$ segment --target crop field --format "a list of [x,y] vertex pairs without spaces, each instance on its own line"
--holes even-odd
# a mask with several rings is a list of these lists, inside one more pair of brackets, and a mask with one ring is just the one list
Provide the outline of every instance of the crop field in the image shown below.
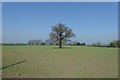
[[2,70],[3,78],[117,78],[118,76],[118,49],[116,48],[95,47],[77,46],[66,46],[61,49],[58,48],[58,46],[25,46],[8,46],[4,45],[2,48],[2,66],[3,66],[1,70]]

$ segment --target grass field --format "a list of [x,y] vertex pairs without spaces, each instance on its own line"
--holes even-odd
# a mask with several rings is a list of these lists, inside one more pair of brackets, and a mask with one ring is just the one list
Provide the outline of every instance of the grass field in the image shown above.
[[3,75],[3,77],[8,78],[18,78],[20,77],[25,78],[29,77],[34,78],[74,78],[114,78],[118,77],[118,49],[116,48],[108,48],[90,47],[74,46],[68,47],[70,46],[65,47],[62,49],[57,48],[57,46],[3,46],[2,59],[3,57],[3,66],[4,68],[2,69]]

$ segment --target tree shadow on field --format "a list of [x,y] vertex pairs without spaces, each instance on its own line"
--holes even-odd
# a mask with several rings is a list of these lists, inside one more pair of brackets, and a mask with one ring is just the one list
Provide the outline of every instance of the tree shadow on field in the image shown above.
[[25,60],[15,63],[2,67],[0,70],[10,67],[20,64],[26,62],[26,60]]
[[61,47],[63,48],[56,47],[52,47],[52,49],[72,49],[74,47]]

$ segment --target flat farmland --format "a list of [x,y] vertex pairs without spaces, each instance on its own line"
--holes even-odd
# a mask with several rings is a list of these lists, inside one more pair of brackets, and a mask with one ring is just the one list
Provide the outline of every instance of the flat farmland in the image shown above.
[[60,49],[56,46],[14,46],[8,46],[4,45],[3,47],[2,45],[2,63],[3,69],[1,69],[0,70],[2,70],[3,78],[117,78],[118,76],[118,49],[116,48],[95,47],[77,46],[65,46],[61,49]]

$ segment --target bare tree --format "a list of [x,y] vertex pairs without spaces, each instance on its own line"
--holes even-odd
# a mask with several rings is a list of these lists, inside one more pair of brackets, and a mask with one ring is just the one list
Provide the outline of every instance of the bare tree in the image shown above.
[[50,39],[54,42],[58,41],[59,43],[59,48],[62,48],[62,42],[66,40],[68,40],[72,37],[75,36],[72,30],[72,29],[69,28],[64,25],[65,24],[60,23],[52,27],[52,32],[50,34]]

